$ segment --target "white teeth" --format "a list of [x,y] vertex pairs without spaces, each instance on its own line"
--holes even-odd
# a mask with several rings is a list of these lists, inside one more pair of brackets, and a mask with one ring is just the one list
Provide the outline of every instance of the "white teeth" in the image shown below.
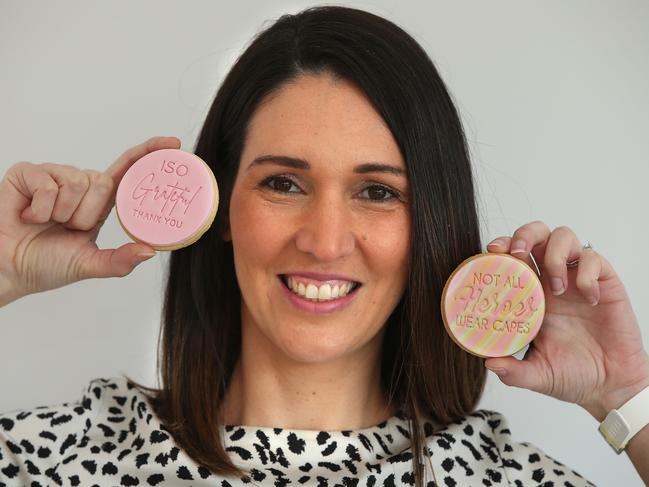
[[331,287],[329,284],[325,284],[318,289],[318,300],[327,300],[331,299]]
[[287,280],[288,287],[297,294],[307,299],[315,301],[327,301],[342,297],[349,293],[353,285],[352,283],[348,283],[340,285],[334,285],[333,287],[329,284],[323,284],[322,286],[318,287],[311,283],[307,284],[306,286],[292,277],[288,277]]
[[317,299],[318,295],[318,289],[315,285],[311,284],[308,284],[306,288],[306,297],[309,299]]

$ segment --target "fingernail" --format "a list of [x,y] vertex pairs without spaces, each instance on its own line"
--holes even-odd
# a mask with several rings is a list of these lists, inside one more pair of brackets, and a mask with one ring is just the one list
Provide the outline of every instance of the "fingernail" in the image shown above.
[[563,293],[564,291],[564,287],[562,279],[558,277],[552,277],[550,280],[552,291],[554,295],[559,295]]
[[500,377],[502,377],[506,375],[507,374],[507,370],[503,368],[492,368],[486,367],[490,370],[495,373]]
[[140,253],[135,256],[134,261],[134,265],[137,265],[147,260],[156,255],[156,252],[146,252],[144,253]]
[[494,245],[503,245],[505,244],[505,240],[501,238],[496,238],[487,244],[487,246]]
[[598,299],[594,296],[590,296],[588,299],[589,302],[591,306],[595,306],[598,302]]
[[526,252],[526,243],[524,240],[519,239],[515,241],[514,241],[510,249],[510,253],[522,253]]

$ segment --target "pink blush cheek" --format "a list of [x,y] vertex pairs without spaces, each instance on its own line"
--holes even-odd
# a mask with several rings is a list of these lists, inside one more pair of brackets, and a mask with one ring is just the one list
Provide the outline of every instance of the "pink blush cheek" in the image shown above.
[[237,207],[231,214],[232,237],[238,245],[245,249],[247,254],[251,256],[257,256],[253,260],[261,259],[266,260],[265,255],[271,256],[280,245],[280,242],[287,239],[287,223],[286,219],[281,218],[277,211],[265,205],[255,204],[249,201]]
[[362,247],[362,253],[368,256],[373,262],[372,267],[377,273],[390,275],[394,279],[405,278],[410,244],[410,226],[403,216],[392,218],[386,218],[381,221],[374,221],[372,225],[368,225],[360,232],[361,237],[357,239],[358,245]]
[[256,281],[254,288],[266,289],[266,295],[276,277],[277,267],[282,261],[282,250],[287,238],[280,218],[278,218],[277,212],[266,204],[262,203],[254,196],[240,198],[236,194],[232,201],[230,215],[231,233],[238,279],[241,287],[246,287],[250,283]]

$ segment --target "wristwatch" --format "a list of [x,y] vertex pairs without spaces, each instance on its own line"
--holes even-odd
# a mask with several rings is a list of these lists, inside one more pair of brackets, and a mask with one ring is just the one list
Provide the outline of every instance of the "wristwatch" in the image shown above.
[[645,426],[649,423],[649,385],[630,399],[618,409],[614,409],[609,412],[604,420],[600,425],[598,429],[603,436],[612,447],[619,454],[623,451],[628,441]]

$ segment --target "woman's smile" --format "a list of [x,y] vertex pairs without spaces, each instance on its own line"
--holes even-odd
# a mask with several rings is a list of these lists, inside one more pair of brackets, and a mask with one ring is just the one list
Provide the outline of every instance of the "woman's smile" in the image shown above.
[[322,281],[295,275],[280,275],[279,280],[283,293],[289,303],[301,311],[312,313],[331,313],[343,309],[353,301],[357,295],[361,284],[357,282],[346,280],[331,280]]
[[309,300],[316,301],[328,301],[340,297],[342,298],[358,286],[358,283],[343,280],[322,282],[318,281],[314,282],[302,278],[291,276],[282,276],[285,283],[294,293]]

